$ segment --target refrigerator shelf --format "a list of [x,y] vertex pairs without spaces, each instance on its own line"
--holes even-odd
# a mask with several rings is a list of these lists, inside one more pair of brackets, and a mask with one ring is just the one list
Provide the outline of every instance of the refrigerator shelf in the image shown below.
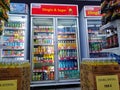
[[34,51],[33,55],[34,53],[34,56],[44,55],[45,54],[50,54],[48,55],[52,54],[50,55],[55,54],[53,52],[51,53],[46,52],[40,53],[35,53]]
[[46,37],[34,36],[34,39],[53,39],[53,37]]
[[12,40],[2,41],[5,43],[14,43],[15,42],[24,43],[24,41],[23,40],[16,39]]
[[15,30],[13,31],[18,30],[25,30],[25,28],[17,28],[9,27],[5,27],[5,31],[6,29],[9,30]]
[[107,52],[114,53],[118,55],[120,55],[119,47],[115,47],[115,48],[104,49],[100,52]]
[[34,63],[35,67],[34,65],[34,69],[36,69],[44,67],[54,66],[55,65],[51,63],[47,63],[45,62],[43,63]]
[[[15,34],[5,34],[4,32],[4,36],[15,36]],[[24,36],[23,34],[16,33],[19,34],[17,35]]]
[[104,42],[106,41],[100,40],[89,40],[89,42]]
[[50,63],[54,63],[54,61],[50,59],[51,60],[46,60],[48,59],[44,60],[33,60],[34,63],[44,63],[42,62],[46,63],[44,62]]
[[69,70],[78,70],[78,68],[77,67],[73,67],[71,68],[59,68],[60,71]]
[[58,40],[76,40],[76,38],[58,38]]
[[24,55],[18,55],[20,56],[16,55],[7,55],[5,56],[1,56],[4,57],[15,57],[13,58],[18,57],[19,58],[20,57],[24,57]]
[[71,48],[67,47],[69,48],[65,47],[59,47],[58,50],[67,50],[74,49],[78,49],[76,48]]
[[23,50],[25,48],[3,48],[3,50]]
[[[47,70],[35,69],[34,68],[33,72],[46,72]],[[54,70],[50,70],[50,72],[54,72]]]
[[54,33],[54,31],[42,31],[34,30],[34,33]]
[[70,60],[74,59],[77,60],[77,56],[71,57],[73,56],[67,57],[69,56],[65,57],[59,57],[59,60]]
[[102,51],[100,50],[96,51],[90,51],[90,53],[100,53]]
[[43,45],[48,46],[53,46],[53,44],[34,44],[34,46],[45,46]]
[[3,46],[3,49],[15,49],[19,50],[20,49],[24,49],[24,47],[16,46],[13,47],[9,46]]
[[36,29],[43,28],[53,28],[53,26],[42,26],[35,25],[32,27]]
[[76,34],[76,32],[58,32],[58,34],[63,34],[61,35],[66,34]]

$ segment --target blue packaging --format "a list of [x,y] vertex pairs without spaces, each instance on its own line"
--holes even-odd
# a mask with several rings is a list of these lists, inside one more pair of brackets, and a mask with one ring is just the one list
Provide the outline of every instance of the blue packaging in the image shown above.
[[28,12],[28,8],[26,4],[24,3],[10,3],[10,12],[8,13],[13,14],[17,14],[21,13],[24,14]]

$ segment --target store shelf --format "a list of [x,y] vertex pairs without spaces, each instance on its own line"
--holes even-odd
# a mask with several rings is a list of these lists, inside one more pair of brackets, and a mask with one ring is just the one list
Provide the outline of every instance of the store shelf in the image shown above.
[[77,34],[74,32],[58,32],[58,34],[63,34],[61,35],[66,34]]
[[76,40],[76,38],[58,38],[58,40]]
[[52,31],[36,31],[34,30],[35,33],[55,33]]
[[59,68],[60,71],[64,70],[62,71],[67,70],[77,70],[79,68],[75,67],[72,67],[68,68]]
[[100,52],[107,52],[114,53],[118,55],[120,55],[120,51],[119,47],[115,47],[117,48],[104,49]]
[[44,46],[44,45],[47,46],[47,45],[50,46],[50,45],[53,46],[53,44],[38,44],[34,44],[34,46],[41,46],[39,45]]
[[58,50],[68,50],[75,49],[76,50],[78,48],[69,48],[63,47],[59,47]]
[[19,28],[9,27],[5,27],[5,29],[12,30],[25,30],[25,28]]
[[89,40],[89,42],[105,42],[102,40]]
[[[15,36],[15,34],[4,34],[4,36]],[[23,34],[16,33],[19,34],[17,35],[24,36]]]
[[110,22],[105,25],[101,26],[100,29],[100,30],[104,30],[108,28],[118,27],[117,26],[117,22],[120,22],[120,20],[116,20],[111,22]]
[[76,59],[77,61],[77,56],[71,57],[73,56],[67,57],[69,56],[65,57],[59,57],[59,60],[69,60]]
[[53,28],[53,26],[35,26],[34,24],[33,28],[37,29],[36,28],[38,29],[41,28],[45,29],[43,28]]
[[15,55],[8,55],[4,56],[1,57],[14,57],[15,58],[20,57],[24,57],[24,55],[19,56]]
[[4,50],[24,50],[24,48],[1,48]]
[[19,40],[15,39],[12,41],[13,40],[3,41],[3,43],[13,43],[14,45],[14,42],[25,43],[23,42],[25,41],[21,40],[17,39]]
[[53,37],[46,37],[34,36],[34,39],[53,39]]

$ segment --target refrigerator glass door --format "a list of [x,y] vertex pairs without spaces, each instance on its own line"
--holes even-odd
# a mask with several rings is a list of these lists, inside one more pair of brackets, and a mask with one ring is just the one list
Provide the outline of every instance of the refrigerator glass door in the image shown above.
[[95,19],[87,19],[87,23],[88,35],[89,48],[89,52],[90,58],[96,58],[103,57],[107,57],[108,53],[105,53],[101,52],[103,47],[103,43],[104,45],[106,35],[105,32],[103,32],[99,30],[101,23],[101,19],[96,18],[98,19],[93,18]]
[[15,14],[11,15],[13,14],[9,15],[9,19],[8,22],[5,22],[5,29],[3,33],[3,42],[4,46],[2,50],[2,58],[5,59],[11,59],[11,60],[15,59],[24,60],[26,56],[25,53],[26,53],[25,50],[26,52],[25,48],[26,50],[25,46],[26,42],[26,38],[27,34],[26,36],[25,33],[27,29],[27,16],[25,15],[13,15]]
[[33,44],[32,47],[32,72],[33,70],[32,75],[32,81],[46,81],[51,80],[49,81],[55,80],[54,65],[54,23],[53,18],[48,18],[44,17],[46,18],[38,17],[33,17],[32,20],[32,41],[33,39],[32,44]]
[[77,53],[78,51],[77,42],[78,44],[77,39],[77,32],[78,30],[77,19],[64,19],[66,18],[62,19],[58,18],[57,21],[57,31],[58,47],[58,62],[59,80],[63,80],[78,79],[79,77],[79,72],[78,57]]

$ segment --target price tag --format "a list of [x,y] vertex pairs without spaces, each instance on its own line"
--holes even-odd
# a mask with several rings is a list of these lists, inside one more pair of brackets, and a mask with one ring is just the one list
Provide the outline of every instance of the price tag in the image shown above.
[[17,90],[17,80],[0,80],[0,90],[9,90],[7,89],[12,90]]
[[105,76],[96,76],[97,90],[119,90],[119,85],[118,76],[116,75],[107,75]]

